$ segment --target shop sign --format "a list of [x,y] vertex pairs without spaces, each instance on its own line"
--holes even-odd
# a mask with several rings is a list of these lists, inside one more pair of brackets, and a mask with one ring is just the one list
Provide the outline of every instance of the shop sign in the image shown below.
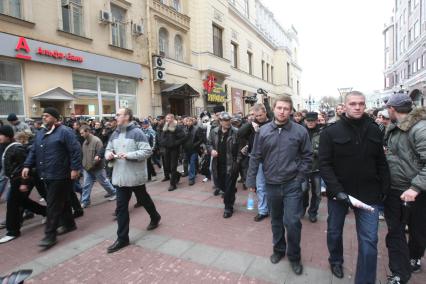
[[207,102],[218,103],[224,103],[226,100],[226,95],[224,89],[221,85],[216,82],[216,77],[215,79],[214,75],[209,75],[203,84],[204,88],[204,93],[206,94],[207,98]]
[[244,113],[243,93],[243,91],[239,89],[231,88],[232,100],[232,109],[233,113]]
[[[58,60],[64,60],[82,63],[84,59],[80,56],[75,55],[70,52],[63,52],[56,50],[52,50],[45,48],[39,46],[36,51],[36,55],[49,57]],[[17,51],[16,58],[28,60],[32,60],[31,50],[27,42],[26,38],[22,37],[19,37],[15,50]]]

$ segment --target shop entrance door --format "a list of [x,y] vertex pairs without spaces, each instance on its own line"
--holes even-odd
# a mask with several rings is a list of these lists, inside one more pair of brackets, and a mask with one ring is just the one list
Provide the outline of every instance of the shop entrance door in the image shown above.
[[184,99],[170,98],[169,97],[170,111],[171,113],[177,115],[184,115],[186,114],[185,109],[185,101]]

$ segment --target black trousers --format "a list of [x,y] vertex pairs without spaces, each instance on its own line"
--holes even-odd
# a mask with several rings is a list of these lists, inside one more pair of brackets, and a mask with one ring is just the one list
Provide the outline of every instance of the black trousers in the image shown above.
[[152,200],[146,189],[146,185],[139,185],[141,186],[129,187],[117,187],[117,220],[118,226],[117,233],[119,242],[129,242],[129,224],[130,220],[128,208],[130,197],[131,199],[132,192],[139,194],[141,199],[140,202],[150,216],[151,220],[158,220],[159,214],[156,209],[155,205]]
[[388,249],[389,261],[389,267],[392,273],[398,275],[403,282],[407,282],[411,276],[411,270],[409,260],[409,251],[405,232],[404,211],[403,203],[400,198],[402,191],[392,190],[391,191],[384,203],[384,212],[388,230],[386,237],[386,245]]
[[71,193],[75,194],[73,191],[73,180],[46,180],[45,183],[46,192],[47,212],[47,218],[45,230],[45,236],[51,238],[56,236],[56,230],[61,220],[61,225],[68,227],[72,227],[76,225],[73,216],[70,203]]
[[[29,210],[34,213],[39,215],[46,216],[46,206],[41,205],[34,201],[29,198],[29,192],[20,192],[19,188],[21,184],[19,180],[11,181],[10,184],[10,193],[7,202],[6,223],[7,235],[12,236],[20,236],[20,231],[22,219],[22,209]],[[31,185],[28,186],[31,187]]]
[[423,257],[425,251],[426,241],[426,192],[421,192],[413,203],[409,210],[409,216],[408,220],[409,234],[408,245],[410,258],[415,259],[419,259]]
[[177,171],[178,162],[179,154],[179,149],[166,149],[165,158],[164,168],[166,173],[166,168],[170,174],[170,185],[175,186],[177,185],[179,178],[180,174]]
[[238,177],[238,173],[227,173],[226,166],[227,165],[218,165],[218,186],[220,190],[224,192],[224,200],[225,210],[228,211],[232,211],[235,202],[236,188],[236,182]]
[[170,178],[170,172],[169,165],[166,164],[166,153],[164,152],[165,153],[161,155],[162,162],[163,166],[164,177],[169,178]]
[[147,168],[148,176],[148,180],[151,180],[152,177],[157,175],[156,174],[154,167],[153,168],[152,158],[148,158],[147,161]]

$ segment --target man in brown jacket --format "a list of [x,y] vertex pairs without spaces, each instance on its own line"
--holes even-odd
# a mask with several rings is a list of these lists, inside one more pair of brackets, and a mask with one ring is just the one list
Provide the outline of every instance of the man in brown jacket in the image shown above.
[[80,128],[80,134],[85,140],[82,146],[82,154],[83,158],[82,162],[83,168],[83,179],[84,177],[81,201],[83,208],[87,208],[90,204],[90,194],[95,181],[98,181],[107,192],[106,198],[110,201],[116,200],[116,190],[107,178],[103,160],[104,150],[102,141],[97,137],[92,134],[89,126],[85,125]]

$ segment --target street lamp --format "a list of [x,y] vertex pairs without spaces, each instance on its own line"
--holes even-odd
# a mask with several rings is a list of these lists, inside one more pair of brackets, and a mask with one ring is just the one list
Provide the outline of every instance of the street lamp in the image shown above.
[[309,99],[307,100],[305,100],[305,104],[308,105],[309,105],[309,111],[311,111],[312,105],[316,104],[315,103],[315,100],[311,98],[311,95],[309,95]]
[[340,96],[340,103],[343,103],[343,95],[344,95],[351,92],[353,88],[351,87],[347,87],[345,88],[337,88],[338,91]]

